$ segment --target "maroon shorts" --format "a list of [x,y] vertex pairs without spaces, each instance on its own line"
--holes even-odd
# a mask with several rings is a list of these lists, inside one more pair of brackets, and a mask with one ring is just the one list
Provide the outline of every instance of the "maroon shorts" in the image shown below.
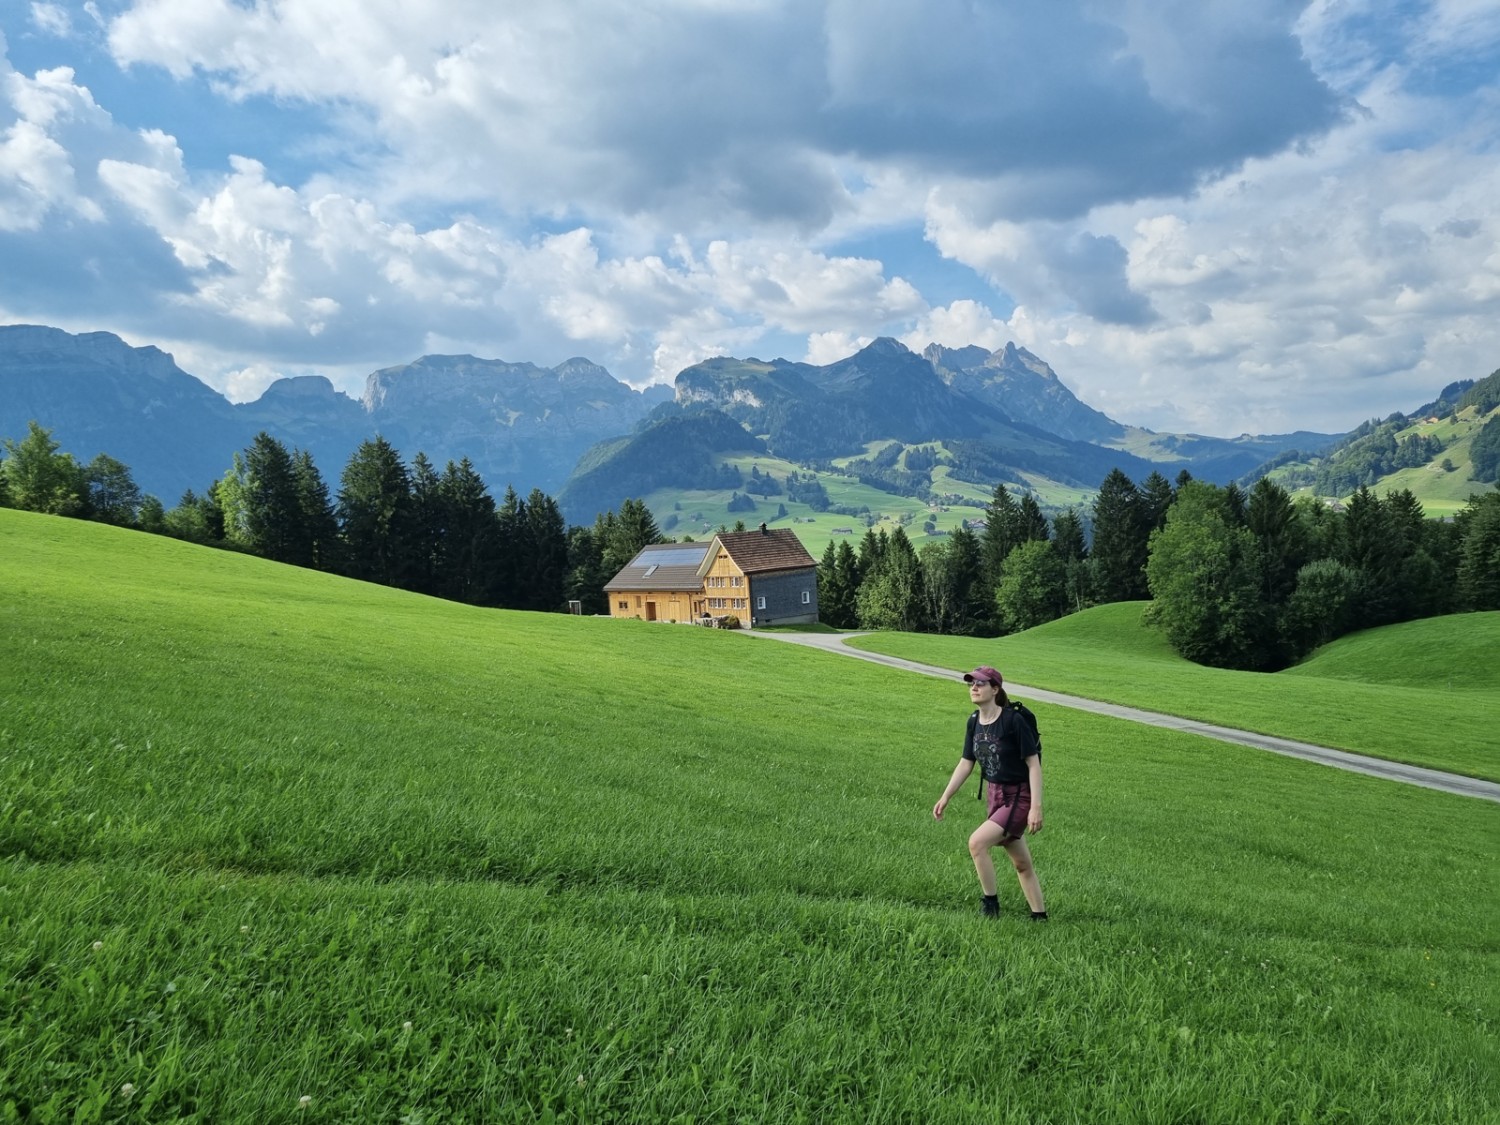
[[1025,834],[1031,803],[1031,796],[1028,783],[1012,784],[989,784],[988,819],[1001,827],[1005,834],[1004,841],[1019,839]]

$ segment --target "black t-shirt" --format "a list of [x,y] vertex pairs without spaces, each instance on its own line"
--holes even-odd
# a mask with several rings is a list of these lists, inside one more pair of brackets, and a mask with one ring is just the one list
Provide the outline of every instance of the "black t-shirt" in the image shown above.
[[962,758],[979,763],[984,780],[991,783],[1008,784],[1028,783],[1030,774],[1025,760],[1031,756],[1040,756],[1040,749],[1029,725],[1010,707],[1004,707],[994,723],[980,723],[978,710],[972,714],[968,722]]

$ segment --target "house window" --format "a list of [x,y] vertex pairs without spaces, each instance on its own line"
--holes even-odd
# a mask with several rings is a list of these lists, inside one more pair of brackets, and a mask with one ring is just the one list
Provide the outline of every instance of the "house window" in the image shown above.
[[627,600],[621,599],[618,603],[618,608],[625,610],[629,608]]
[[731,576],[730,581],[731,585],[737,587],[743,585],[743,580],[741,576]]
[[766,599],[763,595],[756,598],[756,608],[759,610],[766,610]]
[[803,590],[801,596],[801,602],[805,605],[809,605],[811,601],[811,592],[807,590]]

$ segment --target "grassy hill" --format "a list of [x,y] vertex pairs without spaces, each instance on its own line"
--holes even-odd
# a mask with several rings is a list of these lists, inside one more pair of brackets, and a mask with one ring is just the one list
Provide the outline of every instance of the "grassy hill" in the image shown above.
[[970,785],[940,824],[928,812],[955,761],[968,699],[960,686],[718,631],[474,609],[97,525],[0,511],[0,1119],[26,1121],[502,1121],[1483,1122],[1500,1096],[1495,959],[1500,913],[1492,806],[1179,735],[1048,707],[1047,828],[1033,844],[1054,922],[1025,922],[1014,880],[1002,881],[1003,920],[980,921],[964,841],[975,819]]
[[1367,631],[1334,641],[1297,667],[1273,674],[1204,668],[1177,656],[1160,632],[1141,624],[1142,601],[1102,606],[999,640],[884,633],[862,636],[850,642],[856,647],[958,669],[990,663],[1018,683],[1202,720],[1492,780],[1500,782],[1500,665],[1492,655],[1500,650],[1500,612],[1460,614]]
[[[933,490],[948,499],[938,504],[887,492],[861,481],[845,470],[855,457],[836,459],[834,471],[813,469],[772,455],[716,455],[714,465],[735,465],[749,481],[752,466],[784,482],[790,472],[818,478],[833,505],[857,510],[867,508],[877,530],[901,526],[916,548],[942,538],[960,526],[961,521],[981,519],[994,489],[956,478],[949,464],[941,461],[928,472]],[[819,512],[786,496],[754,497],[756,510],[730,512],[727,506],[736,489],[687,489],[665,488],[651,492],[643,498],[667,536],[705,539],[721,525],[732,527],[741,519],[750,528],[760,523],[792,529],[810,553],[819,558],[829,542],[847,538],[856,548],[868,525],[865,516],[827,511]],[[1047,512],[1073,506],[1086,511],[1097,492],[1060,482],[1034,472],[1019,472],[1024,485],[1009,484],[1013,495],[1028,487]],[[871,442],[865,456],[879,452],[888,442]],[[932,521],[934,532],[925,531],[926,522]],[[942,449],[942,443],[929,443],[928,448]],[[786,508],[786,516],[777,516],[780,505]]]
[[[1486,422],[1500,413],[1500,408],[1484,410],[1472,405],[1455,411],[1417,417],[1381,425],[1397,443],[1416,437],[1441,440],[1443,449],[1424,463],[1381,474],[1368,486],[1378,495],[1401,489],[1409,490],[1421,503],[1428,517],[1450,516],[1464,508],[1470,496],[1494,490],[1495,485],[1471,480],[1470,444]],[[1351,455],[1349,449],[1340,449],[1328,456],[1282,463],[1264,474],[1296,495],[1323,495],[1312,481],[1327,464]],[[1352,489],[1327,498],[1346,500]]]

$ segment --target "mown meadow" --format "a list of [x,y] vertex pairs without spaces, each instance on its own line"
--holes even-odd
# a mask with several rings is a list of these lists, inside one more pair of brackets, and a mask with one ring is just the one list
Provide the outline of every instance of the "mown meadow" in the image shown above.
[[0,1121],[405,1122],[513,1121],[1484,1122],[1500,1099],[1497,834],[1495,806],[1054,707],[1037,706],[1046,742],[1046,828],[1033,845],[1054,921],[1030,924],[1013,878],[1002,877],[1002,920],[981,921],[964,840],[977,818],[972,782],[939,824],[929,811],[956,759],[968,705],[963,686],[721,631],[475,609],[94,524],[0,510]]
[[1016,683],[1220,724],[1500,782],[1500,611],[1469,613],[1424,619],[1349,635],[1324,647],[1297,666],[1272,674],[1203,668],[1177,655],[1160,631],[1142,625],[1143,601],[1098,606],[1017,635],[988,639],[876,632],[849,638],[849,646],[955,669],[991,663]]

